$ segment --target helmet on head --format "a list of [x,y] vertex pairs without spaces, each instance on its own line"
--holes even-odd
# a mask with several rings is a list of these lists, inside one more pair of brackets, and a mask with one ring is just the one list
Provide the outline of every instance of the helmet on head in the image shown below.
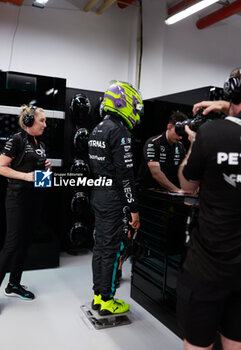
[[113,112],[117,114],[124,119],[129,129],[131,129],[140,123],[140,116],[144,114],[144,107],[141,95],[141,93],[137,90],[130,84],[125,82],[117,81],[113,81],[107,90],[104,95],[103,104],[103,108],[105,112]]
[[76,123],[78,124],[80,120],[84,118],[85,116],[89,114],[91,110],[91,106],[90,101],[87,96],[81,93],[77,93],[72,99],[70,105],[70,109],[74,118]]

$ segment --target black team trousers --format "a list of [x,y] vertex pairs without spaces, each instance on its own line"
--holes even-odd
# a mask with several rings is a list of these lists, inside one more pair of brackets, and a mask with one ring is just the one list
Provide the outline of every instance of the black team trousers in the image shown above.
[[0,252],[0,286],[7,271],[10,271],[10,276],[9,283],[16,285],[20,283],[23,270],[24,263],[27,256],[28,247],[40,218],[41,202],[42,195],[39,189],[29,188],[8,188],[5,202],[7,225],[6,235],[3,247]]
[[93,272],[93,289],[96,294],[101,294],[104,301],[114,297],[116,289],[116,275],[119,262],[119,258],[123,249],[122,237],[123,221],[123,207],[117,190],[112,188],[94,189],[93,188],[91,202],[95,212],[95,231],[92,266]]

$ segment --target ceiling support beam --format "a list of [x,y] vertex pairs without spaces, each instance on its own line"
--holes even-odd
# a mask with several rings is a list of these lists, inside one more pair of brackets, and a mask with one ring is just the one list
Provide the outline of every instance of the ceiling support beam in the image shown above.
[[103,4],[98,8],[96,12],[97,14],[101,14],[107,9],[115,2],[117,1],[115,0],[105,0]]
[[140,5],[134,4],[131,2],[136,2],[136,0],[129,0],[123,1],[125,0],[121,1],[123,0],[117,0],[118,7],[119,6],[122,10],[122,8],[126,8],[127,6],[131,6],[135,7],[140,8]]
[[86,12],[90,11],[97,3],[99,0],[90,0],[85,6],[83,10]]
[[227,6],[225,6],[217,11],[214,12],[200,19],[196,22],[196,25],[198,29],[202,29],[207,27],[222,20],[240,12],[241,10],[241,0],[238,0],[234,2]]
[[20,6],[22,5],[24,0],[0,0],[2,2],[7,2]]

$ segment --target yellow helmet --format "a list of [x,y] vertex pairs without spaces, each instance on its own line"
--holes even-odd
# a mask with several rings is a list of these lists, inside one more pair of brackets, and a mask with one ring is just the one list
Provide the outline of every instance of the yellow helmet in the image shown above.
[[137,90],[129,83],[118,81],[113,81],[107,90],[104,95],[103,104],[103,108],[105,112],[113,112],[124,118],[129,129],[134,129],[132,128],[140,123],[140,116],[144,114],[144,107],[140,91]]

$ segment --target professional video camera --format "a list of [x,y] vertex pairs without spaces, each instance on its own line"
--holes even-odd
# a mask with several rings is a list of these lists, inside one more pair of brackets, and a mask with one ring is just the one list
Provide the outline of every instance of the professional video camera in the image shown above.
[[191,130],[197,132],[197,131],[201,125],[207,121],[208,121],[221,118],[221,114],[219,113],[212,113],[212,112],[206,115],[203,115],[202,113],[204,109],[205,108],[200,108],[197,113],[194,117],[194,119],[189,119],[185,120],[182,122],[177,122],[175,125],[175,130],[176,134],[180,136],[184,136],[186,134],[185,131],[185,125],[188,125]]

